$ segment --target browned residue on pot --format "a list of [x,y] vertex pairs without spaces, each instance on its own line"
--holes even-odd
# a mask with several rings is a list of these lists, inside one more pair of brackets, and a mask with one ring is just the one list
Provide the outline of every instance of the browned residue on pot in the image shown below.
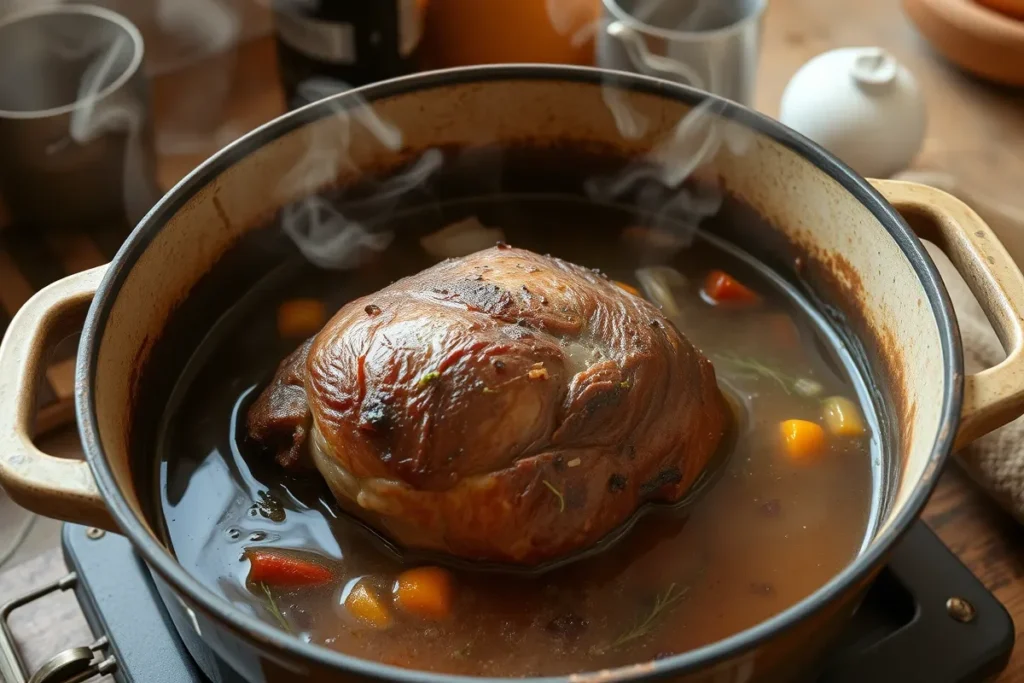
[[908,391],[903,347],[897,334],[886,324],[872,326],[865,304],[865,286],[859,273],[842,254],[826,252],[813,248],[796,248],[802,252],[805,265],[803,276],[826,301],[838,303],[847,325],[861,341],[870,362],[881,369],[873,378],[890,400],[895,413],[898,431],[896,435],[901,467],[906,465],[905,459],[911,448],[917,407]]
[[[825,251],[818,244],[812,232],[776,219],[771,207],[746,200],[731,188],[728,178],[718,175],[717,186],[724,189],[731,201],[725,203],[720,214],[731,213],[714,225],[713,231],[735,242],[758,246],[752,253],[767,255],[766,261],[784,271],[789,263],[789,275],[806,283],[822,303],[840,314],[840,328],[846,328],[859,343],[872,372],[870,379],[884,398],[884,411],[879,416],[880,424],[890,428],[891,437],[882,442],[885,452],[898,458],[900,469],[905,468],[913,439],[916,410],[906,376],[904,347],[896,331],[897,322],[892,314],[879,316],[877,311],[867,311],[867,289],[861,274],[840,251]],[[888,318],[875,324],[879,317]]]
[[132,405],[135,404],[138,393],[144,367],[149,357],[154,341],[151,335],[147,334],[140,345],[133,359],[129,381],[129,400]]
[[225,210],[218,194],[214,194],[212,200],[213,205],[218,216],[222,222],[223,226],[227,231],[231,231],[232,227],[231,222],[226,210]]

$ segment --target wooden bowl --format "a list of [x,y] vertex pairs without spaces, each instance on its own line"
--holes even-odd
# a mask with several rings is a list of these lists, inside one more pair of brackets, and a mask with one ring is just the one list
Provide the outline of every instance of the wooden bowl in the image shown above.
[[1024,20],[1024,0],[975,0],[980,4],[1003,14],[1020,19]]
[[[1007,85],[1024,86],[1024,22],[983,6],[974,0],[903,0],[903,6],[907,15],[933,47],[951,62],[981,78]],[[1021,4],[1016,0],[984,0],[988,2],[998,2],[1008,8]]]

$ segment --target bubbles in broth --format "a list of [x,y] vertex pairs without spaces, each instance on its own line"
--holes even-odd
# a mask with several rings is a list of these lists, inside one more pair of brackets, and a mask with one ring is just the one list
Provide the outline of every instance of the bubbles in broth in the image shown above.
[[[568,199],[521,198],[456,202],[394,219],[395,240],[373,265],[351,275],[305,267],[275,274],[241,300],[208,335],[174,389],[159,435],[159,487],[166,534],[182,566],[241,608],[304,639],[355,656],[410,668],[460,674],[500,676],[555,675],[631,664],[697,648],[750,627],[794,604],[820,587],[859,553],[878,507],[878,429],[865,390],[844,347],[792,287],[734,249],[704,234],[676,253],[648,242],[642,229],[651,219],[626,209]],[[344,303],[436,262],[419,238],[458,221],[478,221],[513,245],[599,269],[654,301],[714,364],[721,385],[742,413],[717,476],[686,511],[660,510],[643,516],[627,536],[604,552],[535,577],[428,568],[400,561],[358,523],[341,513],[319,476],[290,476],[244,442],[242,427],[247,404],[284,358]],[[755,306],[716,305],[716,297],[745,297],[739,285],[756,295]]]

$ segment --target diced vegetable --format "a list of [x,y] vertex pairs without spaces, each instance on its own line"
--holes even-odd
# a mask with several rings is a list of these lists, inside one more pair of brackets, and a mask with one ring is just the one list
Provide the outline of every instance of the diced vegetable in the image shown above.
[[830,433],[836,436],[853,437],[863,435],[866,431],[864,421],[858,406],[852,401],[842,396],[832,396],[823,401],[823,415],[824,421]]
[[755,304],[761,299],[756,293],[722,270],[713,270],[708,275],[704,283],[703,294],[713,304],[749,305]]
[[448,571],[439,567],[425,566],[408,570],[400,574],[395,584],[395,596],[398,606],[406,612],[425,619],[436,620],[444,619],[451,614],[454,595],[452,576]]
[[784,313],[770,313],[765,318],[766,330],[772,340],[776,345],[786,349],[795,349],[800,347],[800,334],[795,322],[790,316]]
[[617,280],[611,281],[618,287],[626,292],[635,296],[640,296],[639,290],[631,285]]
[[250,548],[245,550],[245,555],[250,563],[248,581],[253,584],[263,584],[273,587],[308,587],[321,585],[331,582],[334,577],[330,569],[317,561],[300,556],[296,552]]
[[483,225],[477,217],[471,216],[443,228],[420,239],[421,246],[430,254],[438,259],[451,258],[464,256],[491,247],[505,239],[502,230],[497,228],[489,228]]
[[793,389],[798,395],[809,398],[822,394],[823,388],[821,384],[813,380],[806,378],[798,378],[793,384]]
[[786,454],[795,461],[806,461],[817,457],[824,451],[826,444],[826,437],[824,429],[816,423],[804,420],[794,419],[782,422],[780,427]]
[[326,310],[323,302],[316,299],[292,299],[281,304],[278,310],[277,319],[278,334],[284,338],[305,338],[311,336],[320,330],[326,322]]
[[377,630],[387,629],[392,624],[392,614],[375,590],[364,581],[359,581],[351,590],[345,600],[345,607],[353,616],[365,624]]

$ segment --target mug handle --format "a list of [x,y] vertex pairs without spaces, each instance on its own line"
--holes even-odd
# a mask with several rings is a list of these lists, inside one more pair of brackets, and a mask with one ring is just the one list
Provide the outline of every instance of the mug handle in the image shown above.
[[79,524],[117,531],[116,526],[98,489],[88,463],[83,460],[56,457],[43,452],[34,445],[32,438],[37,393],[46,355],[55,341],[81,327],[82,320],[107,269],[105,265],[69,276],[42,289],[27,301],[14,316],[0,346],[0,484],[16,503],[38,514]]
[[655,54],[650,51],[643,37],[621,21],[612,21],[605,26],[605,30],[608,35],[620,41],[624,46],[629,57],[633,63],[646,69],[650,74],[688,85],[701,90],[710,90],[710,84],[704,83],[704,79],[695,71],[683,62]]
[[964,377],[964,395],[954,449],[958,450],[980,437],[1020,417],[1024,412],[1024,275],[988,225],[975,211],[953,196],[941,190],[911,182],[888,180],[870,180],[872,184],[903,216],[919,236],[934,243],[947,255],[978,301],[1007,354],[1004,360],[992,367]]

